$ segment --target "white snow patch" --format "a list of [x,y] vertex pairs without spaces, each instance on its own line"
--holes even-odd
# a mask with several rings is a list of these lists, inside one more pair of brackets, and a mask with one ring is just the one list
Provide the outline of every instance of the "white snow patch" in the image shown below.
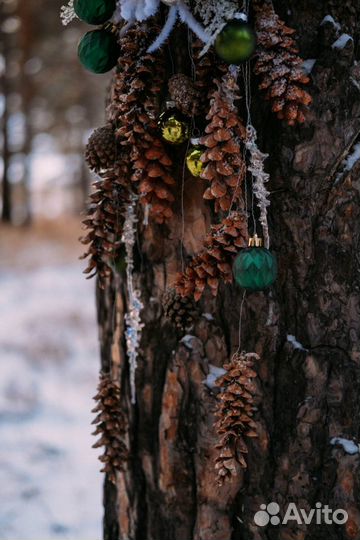
[[342,446],[345,452],[350,455],[354,455],[360,452],[359,444],[356,444],[354,441],[343,438],[337,437],[335,437],[330,440],[330,444],[334,446],[334,445],[338,445]]
[[360,159],[360,143],[358,143],[353,146],[353,150],[342,163],[343,167],[341,171],[337,174],[335,183],[339,182],[343,175],[347,172],[351,171],[354,166]]
[[295,349],[303,351],[308,352],[308,349],[307,349],[298,341],[294,335],[289,335],[291,334],[287,335],[287,340],[293,347]]
[[353,37],[348,34],[344,33],[332,44],[332,48],[341,50],[344,49],[347,44],[350,40],[353,41]]
[[353,77],[350,77],[350,80],[353,85],[360,91],[360,82]]
[[0,267],[1,300],[0,305],[0,482],[0,538],[21,538],[25,540],[83,538],[94,540],[101,537],[102,493],[102,476],[99,472],[98,451],[91,449],[94,439],[91,435],[92,399],[96,389],[99,364],[97,331],[95,319],[94,285],[83,278],[81,262],[23,270]]
[[209,313],[203,313],[202,316],[203,317],[208,321],[213,321],[214,319],[213,315]]
[[302,67],[303,67],[303,71],[307,74],[310,74],[316,62],[316,59],[308,59],[304,61]]
[[344,170],[346,171],[350,171],[358,160],[360,159],[360,143],[356,143],[353,148],[353,152],[350,154],[344,162]]
[[341,27],[341,25],[337,22],[334,19],[331,15],[326,15],[321,22],[320,25],[321,26],[326,25],[324,24],[329,23],[333,25],[337,31],[340,31]]
[[206,379],[203,380],[203,384],[205,384],[209,389],[213,389],[218,387],[215,385],[216,380],[220,377],[226,373],[226,370],[209,363],[209,373],[206,378]]
[[191,350],[193,349],[193,340],[198,338],[195,336],[188,334],[182,338],[180,342],[184,344],[185,346],[186,347]]

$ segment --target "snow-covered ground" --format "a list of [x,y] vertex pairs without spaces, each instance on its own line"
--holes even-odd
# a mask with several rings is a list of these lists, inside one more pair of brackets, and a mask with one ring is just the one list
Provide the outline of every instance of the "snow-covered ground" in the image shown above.
[[95,314],[93,283],[85,280],[81,272],[84,265],[77,261],[77,255],[61,256],[63,247],[52,242],[41,242],[35,246],[30,246],[10,264],[8,254],[0,253],[0,539],[15,540],[48,540],[52,539],[95,540],[101,537],[102,496],[101,491],[102,478],[99,472],[98,451],[90,448],[94,441],[91,436],[92,398],[96,389],[98,369],[98,344]]

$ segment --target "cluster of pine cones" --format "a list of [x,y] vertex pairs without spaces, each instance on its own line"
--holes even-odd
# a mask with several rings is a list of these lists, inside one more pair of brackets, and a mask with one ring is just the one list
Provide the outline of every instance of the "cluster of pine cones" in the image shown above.
[[[158,122],[162,103],[166,90],[180,112],[189,117],[200,116],[206,120],[204,133],[200,141],[204,149],[202,159],[205,167],[200,177],[207,182],[203,197],[213,201],[215,213],[220,214],[220,223],[212,225],[204,240],[203,249],[191,259],[184,271],[178,275],[174,288],[168,289],[163,298],[163,315],[182,334],[188,331],[199,317],[197,304],[206,288],[215,296],[221,283],[232,283],[232,259],[248,241],[247,216],[244,211],[242,185],[246,175],[246,167],[243,155],[246,130],[238,111],[239,89],[234,75],[209,52],[200,57],[201,43],[197,41],[192,45],[195,74],[194,80],[183,73],[173,75],[166,86],[166,54],[163,50],[151,55],[145,52],[159,30],[155,25],[136,24],[120,39],[122,52],[111,86],[106,125],[94,131],[87,145],[86,158],[89,168],[98,174],[84,221],[87,233],[82,240],[87,246],[88,267],[85,271],[90,277],[98,273],[101,282],[110,276],[119,256],[125,209],[131,193],[136,193],[155,223],[164,224],[173,218],[176,184],[173,172],[173,156],[161,138]],[[305,120],[304,110],[312,101],[304,87],[310,80],[304,73],[294,38],[294,30],[286,26],[276,14],[271,3],[254,0],[258,46],[254,69],[260,80],[260,86],[276,115],[291,125]],[[228,371],[216,383],[220,389],[216,428],[219,435],[219,455],[216,462],[220,483],[236,474],[240,468],[246,468],[247,445],[244,437],[256,437],[256,424],[254,420],[254,383],[257,354],[235,354],[224,368]],[[120,386],[107,374],[101,374],[94,412],[97,412],[95,434],[101,437],[93,447],[104,447],[102,471],[115,483],[117,471],[123,470],[129,454],[126,442],[126,419],[120,403]]]

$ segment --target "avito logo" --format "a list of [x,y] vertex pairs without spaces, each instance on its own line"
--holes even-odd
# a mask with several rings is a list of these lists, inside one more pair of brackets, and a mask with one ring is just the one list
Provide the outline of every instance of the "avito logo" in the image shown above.
[[269,504],[260,504],[260,510],[255,513],[254,518],[255,524],[260,527],[264,527],[270,524],[276,526],[282,524],[286,524],[290,522],[295,522],[300,525],[304,524],[308,525],[312,523],[319,524],[330,524],[342,525],[346,523],[348,519],[348,514],[345,510],[341,509],[332,510],[328,505],[323,505],[319,502],[316,503],[315,507],[307,511],[304,508],[298,509],[295,503],[289,503],[287,507],[283,518],[280,517],[280,507],[278,503],[274,502],[270,502]]

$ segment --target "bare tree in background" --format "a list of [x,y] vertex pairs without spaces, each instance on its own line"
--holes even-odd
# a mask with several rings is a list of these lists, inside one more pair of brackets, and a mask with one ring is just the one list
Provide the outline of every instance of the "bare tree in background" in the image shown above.
[[3,165],[2,188],[2,221],[11,223],[12,213],[11,186],[9,176],[10,155],[9,140],[9,104],[10,90],[9,69],[10,57],[13,46],[11,33],[7,31],[5,23],[7,19],[7,11],[5,3],[0,3],[0,12],[2,24],[0,31],[0,41],[1,53],[3,60],[3,67],[1,75],[1,93],[3,97],[3,110],[1,122],[2,138],[2,153]]
[[2,220],[10,223],[28,225],[32,219],[31,197],[33,188],[30,181],[34,153],[39,150],[38,135],[51,141],[53,152],[63,156],[68,184],[69,200],[73,199],[72,208],[75,213],[83,209],[88,192],[89,174],[83,164],[82,156],[85,136],[89,129],[103,118],[100,105],[103,101],[106,81],[87,72],[78,64],[74,49],[83,29],[80,23],[64,29],[59,17],[62,0],[50,4],[44,0],[9,0],[0,2],[1,26],[0,53],[3,65],[0,77],[1,81],[0,93],[3,103],[3,113],[1,119],[2,138],[0,155],[3,161],[3,172],[1,180]]

